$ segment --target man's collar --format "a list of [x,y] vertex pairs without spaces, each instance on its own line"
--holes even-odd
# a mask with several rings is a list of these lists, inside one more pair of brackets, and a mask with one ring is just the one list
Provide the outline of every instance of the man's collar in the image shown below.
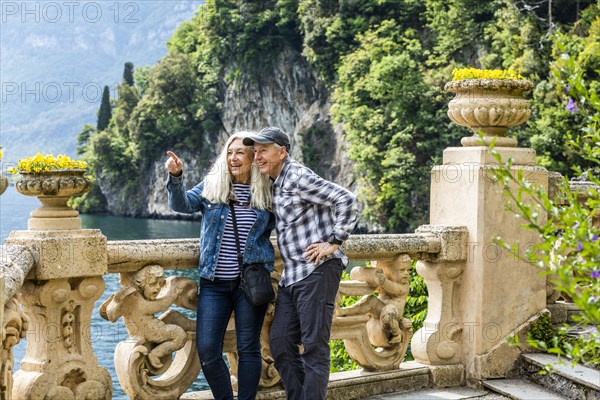
[[286,158],[283,163],[281,170],[279,174],[273,183],[273,185],[275,185],[280,186],[289,168],[289,166],[293,160],[289,154],[288,154]]

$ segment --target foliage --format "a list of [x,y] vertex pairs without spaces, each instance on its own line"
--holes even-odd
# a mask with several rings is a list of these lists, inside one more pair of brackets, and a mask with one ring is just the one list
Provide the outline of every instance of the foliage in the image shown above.
[[19,160],[17,166],[18,167],[10,167],[9,172],[13,174],[20,173],[38,173],[58,170],[73,169],[87,169],[87,163],[80,160],[73,160],[69,157],[61,154],[55,157],[54,155],[50,154],[43,155],[39,152],[34,156]]
[[109,87],[105,84],[103,91],[101,103],[98,113],[97,123],[96,127],[97,131],[101,131],[105,130],[109,126],[112,115],[112,108],[110,102],[110,98]]
[[428,306],[428,293],[426,285],[423,278],[416,272],[416,265],[417,261],[413,261],[410,269],[409,288],[409,292],[406,303],[404,316],[412,321],[413,332],[418,331],[422,326],[427,314]]
[[428,217],[428,197],[429,185],[425,179],[428,175],[433,155],[438,154],[453,139],[452,134],[457,128],[450,128],[450,135],[441,135],[438,127],[443,125],[447,119],[445,112],[437,112],[446,106],[438,95],[438,88],[432,88],[420,70],[421,45],[410,32],[401,33],[393,20],[384,22],[376,29],[359,36],[360,44],[358,49],[344,58],[339,70],[339,79],[333,94],[332,112],[336,121],[343,122],[347,139],[351,145],[348,156],[356,162],[355,172],[361,185],[360,199],[365,206],[365,213],[370,222],[390,231],[408,231],[425,222]]
[[493,23],[493,11],[498,8],[497,2],[492,2],[473,0],[424,0],[425,10],[423,14],[429,32],[424,41],[427,45],[427,65],[437,68],[441,68],[454,62],[470,65],[478,58],[478,53],[486,47],[486,39],[483,33],[487,27]]
[[140,97],[143,97],[148,87],[148,77],[151,67],[149,66],[142,66],[144,67],[139,67],[134,70],[133,73],[135,87]]
[[[576,165],[574,169],[580,179],[594,183],[583,190],[574,190],[573,183],[566,179],[561,183],[557,197],[550,197],[543,187],[523,177],[520,171],[515,175],[509,170],[513,162],[504,160],[503,167],[498,169],[496,175],[511,201],[507,207],[524,221],[524,228],[535,231],[541,238],[541,242],[525,254],[526,259],[541,268],[550,278],[556,289],[572,300],[582,313],[573,319],[581,327],[600,325],[600,227],[595,221],[600,210],[600,179],[589,171],[583,172]],[[581,68],[581,59],[565,53],[559,62],[552,63],[551,69],[557,78],[558,93],[564,93],[560,87],[566,83],[571,89],[562,96],[573,96],[581,106],[575,112],[582,114],[585,125],[577,132],[568,136],[568,144],[590,163],[600,166],[600,105],[597,82],[585,80]],[[549,352],[567,356],[575,362],[600,363],[600,333],[597,328],[591,329],[587,336],[572,344],[564,344],[559,337],[569,328],[565,327],[555,339],[543,341],[544,345],[536,342],[531,343]],[[499,242],[518,256],[518,243],[506,243],[506,238],[499,238]],[[516,190],[508,190],[516,185]],[[558,33],[558,42],[562,38]]]
[[89,214],[102,213],[106,211],[107,202],[105,197],[100,188],[96,182],[92,182],[90,190],[80,195],[72,196],[69,200],[68,205],[78,210],[83,213]]
[[539,83],[534,92],[534,99],[532,103],[532,118],[523,135],[530,136],[531,146],[536,150],[540,164],[570,177],[573,173],[572,166],[577,165],[584,170],[595,166],[594,162],[583,158],[583,154],[574,147],[568,145],[568,141],[581,142],[586,131],[590,116],[588,110],[594,107],[589,101],[584,101],[588,96],[592,102],[598,92],[598,77],[600,65],[599,47],[600,39],[600,7],[592,7],[583,13],[584,17],[573,27],[570,33],[558,32],[552,36],[552,59],[550,65],[550,73],[547,79]]
[[127,62],[124,64],[123,79],[123,83],[133,87],[135,83],[134,78],[134,73],[133,75],[134,69],[134,64],[131,62]]
[[487,69],[467,68],[462,68],[460,69],[455,69],[452,71],[453,75],[452,81],[476,79],[504,79],[511,80],[524,79],[521,75],[516,73],[512,70],[491,70]]
[[4,154],[2,150],[2,146],[0,146],[0,159],[2,159]]
[[334,84],[337,78],[340,66],[344,57],[357,49],[359,45],[359,36],[376,27],[384,21],[393,20],[406,29],[417,29],[420,25],[421,2],[412,0],[345,1],[299,0],[298,12],[304,42],[304,53],[307,58],[317,70],[322,79],[329,85]]
[[[564,331],[556,328],[552,325],[550,317],[548,314],[542,314],[534,324],[533,323],[527,335],[528,344],[535,348],[547,350],[553,348],[559,348],[563,352],[567,350],[569,345],[570,345],[569,340]],[[575,342],[572,339],[571,342]]]

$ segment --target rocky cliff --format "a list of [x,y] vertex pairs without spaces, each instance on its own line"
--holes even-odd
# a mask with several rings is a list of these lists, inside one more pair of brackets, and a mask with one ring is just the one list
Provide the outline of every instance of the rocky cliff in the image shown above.
[[[192,149],[178,155],[185,161],[184,175],[185,185],[189,188],[198,183],[230,133],[242,130],[258,130],[267,126],[277,126],[287,132],[292,141],[292,156],[310,167],[322,176],[352,190],[355,185],[352,175],[351,162],[347,160],[342,128],[331,121],[329,110],[329,93],[300,53],[291,49],[285,49],[278,57],[269,71],[256,76],[239,78],[232,84],[223,86],[222,128],[206,138],[210,153],[208,157],[199,155]],[[172,218],[187,218],[187,216],[169,211],[166,187],[167,176],[164,167],[166,155],[162,154],[145,168],[140,182],[128,183],[134,186],[129,190],[114,185],[111,181],[101,178],[102,174],[98,174],[98,183],[107,200],[107,210],[110,214],[143,217]]]

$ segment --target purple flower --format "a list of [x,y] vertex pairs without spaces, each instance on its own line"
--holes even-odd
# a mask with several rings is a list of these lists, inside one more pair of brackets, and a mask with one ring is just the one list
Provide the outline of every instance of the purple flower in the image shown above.
[[570,85],[568,86],[566,86],[566,92],[569,93],[571,88]]
[[578,245],[576,250],[579,251],[583,250],[583,245],[580,240],[579,242],[578,240]]
[[591,239],[592,243],[593,242],[597,241],[599,237],[598,235],[594,235]]
[[592,278],[596,279],[600,278],[600,270],[599,270],[592,271],[592,275],[591,273]]
[[572,98],[569,98],[569,101],[566,107],[564,108],[568,111],[572,113],[575,113],[579,111],[579,108],[575,102]]

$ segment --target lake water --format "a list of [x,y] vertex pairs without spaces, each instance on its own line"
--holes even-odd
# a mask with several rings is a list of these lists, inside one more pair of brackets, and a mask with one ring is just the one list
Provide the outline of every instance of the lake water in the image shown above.
[[[88,215],[81,215],[82,222],[85,229],[100,229],[105,236],[110,240],[162,239],[171,238],[197,238],[199,231],[199,222],[185,221],[139,219],[108,216]],[[120,287],[117,274],[109,274],[104,277],[106,286],[103,296],[96,303],[92,318],[92,346],[99,363],[108,370],[113,380],[113,399],[118,400],[128,399],[121,389],[114,370],[113,356],[116,345],[128,337],[121,318],[115,325],[103,319],[98,314],[98,306]],[[24,196],[16,192],[11,185],[0,198],[0,242],[4,242],[11,230],[26,230],[29,213],[41,204],[35,197]],[[20,360],[24,357],[26,345],[26,339],[14,348],[15,372],[19,369]],[[208,388],[201,374],[189,391],[203,390]],[[197,277],[194,270],[180,272],[193,280]]]

